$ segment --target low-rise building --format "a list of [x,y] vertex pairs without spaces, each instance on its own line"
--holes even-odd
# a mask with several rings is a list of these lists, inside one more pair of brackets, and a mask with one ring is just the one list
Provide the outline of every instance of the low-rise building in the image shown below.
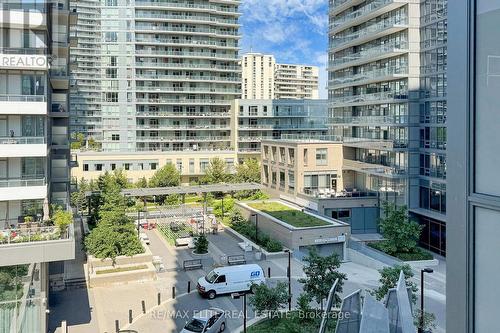
[[236,155],[234,151],[186,151],[164,152],[132,152],[128,153],[110,152],[105,153],[99,152],[87,151],[77,153],[78,166],[72,170],[72,175],[74,179],[79,180],[83,178],[87,180],[97,179],[101,174],[119,169],[124,171],[129,181],[134,183],[144,177],[149,180],[156,171],[168,164],[173,164],[177,168],[181,175],[181,183],[186,184],[197,182],[201,176],[203,176],[211,160],[217,157],[223,159],[226,163],[228,172],[233,172],[236,161]]
[[278,140],[262,140],[261,158],[262,162],[262,182],[268,192],[272,195],[291,202],[318,213],[350,224],[352,233],[372,233],[377,232],[377,221],[379,214],[379,197],[377,193],[368,190],[364,183],[364,179],[357,179],[356,174],[344,166],[343,144],[340,138],[329,136],[307,139],[303,137],[290,135]]

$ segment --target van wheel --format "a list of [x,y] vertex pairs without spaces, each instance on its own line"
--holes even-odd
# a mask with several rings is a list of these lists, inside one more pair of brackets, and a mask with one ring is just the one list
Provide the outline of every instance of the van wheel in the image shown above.
[[207,294],[208,299],[212,300],[213,299],[216,297],[216,292],[214,290],[210,290]]
[[222,322],[220,327],[219,332],[223,332],[225,329],[225,322]]

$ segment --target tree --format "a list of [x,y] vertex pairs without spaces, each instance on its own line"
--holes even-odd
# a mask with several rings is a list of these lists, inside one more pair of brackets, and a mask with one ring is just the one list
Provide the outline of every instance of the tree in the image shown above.
[[223,200],[224,205],[222,205],[222,200],[216,200],[213,205],[213,212],[216,217],[221,218],[222,218],[222,212],[224,209],[224,215],[225,215],[231,212],[234,208],[235,200],[231,198],[224,198],[224,202]]
[[85,138],[85,137],[83,133],[73,133],[71,136],[71,149],[75,149],[76,150],[80,149],[84,146]]
[[180,185],[180,173],[173,164],[169,163],[163,167],[155,172],[155,173],[151,178],[149,183],[150,187],[172,187]]
[[206,170],[205,171],[205,175],[202,177],[201,182],[203,184],[217,184],[226,182],[230,180],[230,176],[227,171],[227,167],[225,161],[217,156],[211,160]]
[[381,233],[385,239],[384,241],[380,243],[380,247],[389,254],[404,253],[411,253],[416,251],[419,238],[423,227],[416,222],[410,219],[406,206],[397,207],[396,205],[388,202],[383,202],[383,209],[385,213],[385,217],[379,219]]
[[140,178],[139,178],[135,185],[138,188],[146,188],[148,187],[148,183],[146,178],[144,177]]
[[85,239],[84,243],[87,250],[93,255],[98,258],[109,258],[114,259],[118,256],[122,255],[127,256],[131,256],[145,252],[140,241],[137,236],[135,227],[132,223],[120,224],[99,223]]
[[346,274],[337,271],[341,263],[337,254],[333,253],[328,256],[320,256],[315,248],[311,247],[309,250],[309,254],[303,259],[305,263],[303,270],[306,276],[307,277],[299,279],[299,282],[304,284],[303,290],[312,297],[318,303],[322,304],[323,299],[327,298],[330,290],[335,280],[339,278],[335,294],[335,302],[336,304],[340,303],[341,299],[339,295],[342,291],[342,287],[344,282],[347,278]]
[[53,215],[53,220],[55,225],[59,228],[61,235],[63,235],[66,231],[69,225],[73,224],[73,216],[71,212],[70,211],[66,211],[59,209],[57,209]]
[[194,252],[197,254],[203,254],[208,253],[208,241],[207,237],[203,234],[202,234],[196,238],[194,246],[195,246],[195,248]]
[[275,288],[269,287],[265,284],[253,285],[252,289],[254,293],[250,298],[249,303],[254,309],[256,313],[276,313],[280,309],[285,307],[288,303],[288,287],[287,283],[283,282],[278,282]]
[[412,297],[411,296],[411,301],[414,305],[417,300],[416,294],[414,293],[418,292],[418,287],[416,283],[410,280],[414,275],[411,266],[407,264],[401,265],[396,265],[392,267],[386,267],[380,270],[379,269],[380,277],[379,281],[380,285],[379,288],[371,292],[371,293],[376,299],[380,301],[384,299],[390,289],[395,288],[399,279],[400,273],[402,270],[404,275],[406,286],[410,289]]
[[237,165],[236,168],[235,181],[242,183],[248,182],[249,183],[253,182],[256,183],[261,183],[261,168],[260,164],[258,160],[253,158],[251,159],[247,159]]

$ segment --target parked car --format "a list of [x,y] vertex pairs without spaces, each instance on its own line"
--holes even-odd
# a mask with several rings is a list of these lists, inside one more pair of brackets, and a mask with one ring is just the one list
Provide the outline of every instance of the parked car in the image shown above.
[[143,233],[140,233],[140,240],[146,244],[146,245],[150,245],[150,240],[147,234]]
[[223,332],[226,326],[224,310],[217,308],[211,308],[209,309],[203,310],[197,313],[191,320],[187,322],[181,333],[216,333]]
[[256,264],[246,264],[244,265],[239,265],[215,268],[204,277],[202,277],[198,280],[197,289],[200,294],[209,298],[210,299],[214,299],[216,295],[252,291],[253,286],[256,285],[265,283],[264,273],[261,267]]

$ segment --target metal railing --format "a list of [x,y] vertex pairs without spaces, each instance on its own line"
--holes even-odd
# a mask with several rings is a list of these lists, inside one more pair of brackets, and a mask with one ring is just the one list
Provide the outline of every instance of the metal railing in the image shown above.
[[317,198],[325,198],[323,199],[336,198],[342,199],[349,198],[365,198],[370,197],[375,198],[378,196],[378,192],[370,191],[361,191],[347,190],[343,190],[336,192],[332,189],[328,188],[318,189],[311,189],[305,188],[301,190],[303,194]]
[[32,55],[30,54],[44,55],[48,53],[48,48],[44,47],[37,48],[35,47],[20,48],[4,47],[0,47],[0,53],[7,54],[27,54]]
[[215,11],[234,13],[238,13],[237,9],[232,7],[225,7],[213,5],[199,3],[195,4],[191,3],[179,3],[168,1],[141,0],[139,0],[134,3],[139,7],[142,6],[150,6],[167,7],[186,8],[203,9],[207,9]]
[[387,4],[395,2],[394,0],[378,0],[374,1],[367,5],[362,7],[357,10],[341,16],[334,19],[330,26],[331,29],[339,26],[354,19],[369,13],[377,9],[382,7]]
[[329,67],[333,68],[334,67],[342,65],[362,59],[366,62],[370,62],[370,58],[376,56],[386,54],[398,50],[402,51],[407,50],[408,46],[408,41],[402,41],[397,43],[396,42],[388,44],[376,46],[356,53],[348,54],[339,58],[333,60],[329,62]]
[[44,186],[47,184],[45,178],[36,178],[32,179],[0,179],[0,188],[21,187],[40,186]]
[[148,103],[157,104],[161,103],[178,104],[217,104],[228,105],[232,102],[229,100],[203,99],[178,99],[156,98],[137,98],[137,102],[140,103]]
[[140,49],[135,51],[135,53],[140,54],[150,55],[171,56],[195,57],[205,57],[214,58],[229,59],[238,60],[237,54],[227,54],[207,52],[196,52],[178,51],[156,50],[148,50]]
[[155,137],[143,137],[139,136],[135,139],[139,142],[152,142],[173,141],[182,142],[186,141],[190,142],[205,141],[231,141],[231,137],[229,136],[207,136],[187,137],[185,136],[181,137],[181,136],[177,137],[173,136],[165,137],[161,136]]
[[[62,233],[59,227],[53,226],[31,226],[26,225],[21,227],[10,229],[6,229],[0,230],[0,245],[9,244],[27,243],[43,241],[49,241],[54,240],[67,239],[71,238],[71,234],[72,226],[70,226]],[[32,223],[32,225],[36,225],[38,223]]]
[[45,144],[46,142],[46,138],[44,137],[0,137],[0,145],[3,144]]
[[349,96],[337,97],[333,97],[331,103],[332,105],[354,103],[360,103],[372,101],[391,100],[403,100],[408,99],[408,91],[384,91],[382,92],[373,93],[367,94],[362,94]]
[[391,67],[387,67],[375,70],[368,71],[356,74],[348,75],[349,76],[335,78],[329,81],[332,86],[339,85],[348,84],[354,82],[379,78],[395,75],[400,75],[408,74],[408,66],[401,66],[397,67],[392,65]]
[[0,101],[15,102],[46,102],[46,97],[43,95],[2,95],[4,94],[0,95]]

